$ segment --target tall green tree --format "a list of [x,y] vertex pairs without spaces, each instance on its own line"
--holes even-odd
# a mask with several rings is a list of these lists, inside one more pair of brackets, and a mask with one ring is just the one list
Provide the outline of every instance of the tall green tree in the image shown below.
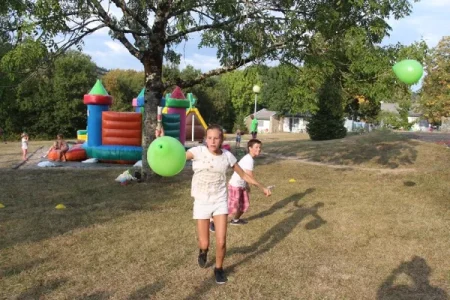
[[430,54],[427,58],[425,71],[426,73],[422,87],[422,96],[420,100],[420,106],[426,118],[433,123],[440,123],[442,117],[450,117],[450,36],[446,36],[441,39],[436,47],[431,50]]
[[17,92],[13,101],[15,105],[14,113],[11,117],[14,132],[19,132],[25,130],[34,136],[38,136],[48,138],[53,138],[58,132],[70,137],[76,136],[76,130],[86,128],[87,120],[86,107],[83,103],[83,98],[84,94],[88,93],[97,75],[97,67],[91,60],[89,56],[76,51],[69,51],[69,52],[57,58],[52,65],[44,69],[38,71],[35,76],[17,86]]
[[262,78],[261,103],[265,105],[268,109],[276,111],[282,114],[287,114],[291,112],[295,113],[308,111],[306,100],[295,93],[296,87],[299,82],[301,75],[301,68],[287,64],[280,64],[279,66],[273,67],[264,72]]

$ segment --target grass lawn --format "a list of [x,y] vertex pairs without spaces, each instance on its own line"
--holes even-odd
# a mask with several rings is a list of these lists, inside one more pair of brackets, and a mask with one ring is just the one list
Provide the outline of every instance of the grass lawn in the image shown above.
[[[313,142],[300,134],[261,135],[264,145],[265,155],[257,160],[256,176],[261,182],[275,186],[272,197],[267,198],[254,189],[251,195],[251,208],[244,216],[249,222],[246,226],[229,226],[225,267],[229,282],[221,287],[213,281],[214,237],[212,241],[208,268],[200,269],[196,262],[198,252],[190,191],[191,169],[187,169],[177,176],[147,183],[138,183],[122,186],[113,180],[124,170],[118,169],[52,169],[10,168],[20,161],[20,144],[0,144],[0,201],[6,207],[0,210],[0,299],[447,299],[450,294],[450,199],[450,151],[444,146],[412,140],[398,134],[381,132],[349,137],[341,140]],[[37,151],[40,146],[48,147],[52,142],[31,142],[30,152]],[[68,209],[58,211],[53,207],[63,202]]]

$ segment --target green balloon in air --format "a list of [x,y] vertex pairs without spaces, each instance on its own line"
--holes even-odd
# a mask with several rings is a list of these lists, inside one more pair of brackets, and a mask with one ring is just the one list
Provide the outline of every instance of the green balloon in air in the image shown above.
[[398,79],[403,82],[407,84],[413,84],[418,82],[421,78],[423,74],[423,68],[421,64],[417,61],[415,60],[403,60],[393,65],[393,70]]
[[154,140],[150,145],[148,149],[147,155],[147,159],[149,163],[150,168],[157,174],[161,176],[168,177],[173,176],[177,174],[182,171],[185,165],[186,161],[186,155],[184,146],[176,139],[172,137],[168,136],[164,136]]

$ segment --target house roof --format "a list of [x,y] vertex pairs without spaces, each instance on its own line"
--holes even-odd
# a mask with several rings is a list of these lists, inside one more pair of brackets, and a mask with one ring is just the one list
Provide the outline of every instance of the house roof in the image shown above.
[[[382,101],[381,106],[381,111],[389,112],[392,113],[396,114],[400,113],[398,111],[400,108],[398,104],[396,103],[383,103]],[[423,115],[422,113],[417,110],[419,110],[419,106],[413,104],[410,111],[408,112],[408,116],[411,117],[419,117]]]
[[381,103],[381,111],[389,112],[393,113],[398,114],[399,106],[397,103]]
[[[257,120],[270,120],[270,116],[271,117],[277,114],[278,113],[274,111],[270,111],[266,109],[262,109],[258,111],[257,111],[254,115]],[[245,116],[244,120],[250,117],[250,115],[246,117]]]

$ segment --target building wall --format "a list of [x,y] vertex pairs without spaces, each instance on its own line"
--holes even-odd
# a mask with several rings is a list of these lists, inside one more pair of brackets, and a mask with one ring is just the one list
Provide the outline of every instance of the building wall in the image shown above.
[[291,132],[293,133],[306,132],[306,126],[308,122],[305,118],[299,117],[283,117],[281,121],[280,132]]

